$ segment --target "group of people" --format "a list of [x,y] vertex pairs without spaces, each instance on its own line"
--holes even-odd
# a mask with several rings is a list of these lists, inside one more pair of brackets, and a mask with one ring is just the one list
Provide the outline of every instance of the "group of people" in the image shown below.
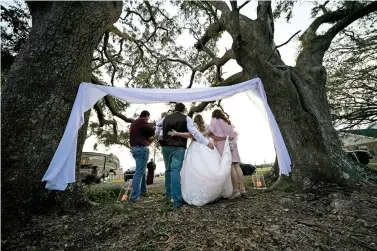
[[[159,138],[165,165],[165,195],[167,200],[172,202],[174,208],[178,208],[185,202],[192,205],[201,206],[216,200],[222,197],[232,199],[246,194],[243,175],[240,165],[240,158],[237,143],[238,134],[228,117],[220,110],[213,110],[211,124],[206,126],[201,115],[197,114],[193,120],[184,114],[185,108],[184,103],[177,103],[174,110],[171,114],[163,113],[155,127],[149,123],[150,113],[146,111],[141,112],[140,117],[131,124],[130,131],[130,138],[131,152],[136,162],[136,168],[132,184],[131,202],[137,202],[147,194],[145,172],[149,156],[149,151],[148,147],[155,137]],[[188,149],[187,144],[188,139],[192,139]]]

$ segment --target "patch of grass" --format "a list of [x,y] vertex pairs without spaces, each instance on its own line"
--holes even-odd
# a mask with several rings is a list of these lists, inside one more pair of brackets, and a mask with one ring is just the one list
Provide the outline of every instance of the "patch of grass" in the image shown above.
[[377,164],[369,164],[368,167],[373,170],[377,171]]
[[265,167],[263,168],[258,168],[257,170],[258,174],[263,174],[264,175],[268,173],[270,171],[271,167]]
[[124,179],[114,179],[113,181],[112,179],[110,183],[117,183],[124,182]]
[[86,186],[84,187],[84,191],[87,195],[90,200],[101,203],[104,202],[116,201],[120,191],[121,187],[119,186],[97,186],[93,185],[95,186]]

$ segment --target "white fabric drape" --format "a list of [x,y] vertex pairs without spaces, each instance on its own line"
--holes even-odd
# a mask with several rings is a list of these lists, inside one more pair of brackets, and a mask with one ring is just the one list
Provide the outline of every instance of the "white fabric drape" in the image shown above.
[[153,89],[125,88],[96,85],[89,83],[81,83],[63,136],[42,181],[46,181],[46,188],[52,190],[65,190],[68,184],[75,182],[75,172],[77,141],[79,128],[84,124],[84,113],[95,105],[95,103],[108,94],[130,103],[140,104],[174,102],[189,102],[212,101],[227,98],[241,92],[250,91],[261,100],[269,123],[273,138],[277,155],[280,170],[280,174],[288,175],[291,171],[291,161],[281,134],[275,119],[268,105],[266,95],[261,81],[258,77],[239,84],[223,87],[215,87],[184,89]]

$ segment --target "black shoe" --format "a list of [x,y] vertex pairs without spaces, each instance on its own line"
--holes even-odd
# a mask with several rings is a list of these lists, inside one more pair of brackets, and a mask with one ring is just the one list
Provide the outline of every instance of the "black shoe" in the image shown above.
[[148,193],[144,193],[139,195],[142,197],[148,197]]

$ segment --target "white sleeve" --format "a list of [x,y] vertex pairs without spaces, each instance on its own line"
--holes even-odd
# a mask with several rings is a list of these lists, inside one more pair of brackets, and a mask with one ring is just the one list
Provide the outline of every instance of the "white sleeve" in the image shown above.
[[188,130],[197,141],[203,144],[208,145],[209,141],[209,139],[205,138],[196,128],[191,118],[187,116],[186,118],[187,124],[187,128]]
[[162,135],[163,124],[164,118],[161,119],[157,122],[155,131],[155,135],[160,135],[160,132]]

